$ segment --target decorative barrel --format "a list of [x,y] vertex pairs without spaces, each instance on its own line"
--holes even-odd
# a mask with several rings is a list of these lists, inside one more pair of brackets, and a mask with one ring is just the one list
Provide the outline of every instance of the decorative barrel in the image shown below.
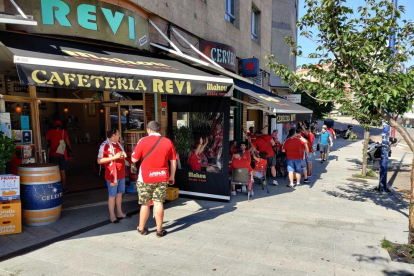
[[58,166],[54,164],[27,164],[18,166],[18,174],[20,177],[21,190],[22,212],[23,223],[30,226],[41,226],[53,223],[59,219],[61,215],[62,195],[62,189],[60,171]]

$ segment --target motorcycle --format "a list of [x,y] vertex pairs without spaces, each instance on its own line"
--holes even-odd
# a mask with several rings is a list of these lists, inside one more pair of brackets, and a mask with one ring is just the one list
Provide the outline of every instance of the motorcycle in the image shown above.
[[[383,145],[378,142],[375,142],[368,145],[367,155],[368,161],[372,161],[374,165],[376,161],[379,161],[380,162],[382,158],[382,151]],[[397,144],[397,139],[393,137],[390,137],[389,139],[390,144],[389,146],[391,147],[393,145]],[[388,152],[388,157],[391,157],[392,151],[390,148]]]

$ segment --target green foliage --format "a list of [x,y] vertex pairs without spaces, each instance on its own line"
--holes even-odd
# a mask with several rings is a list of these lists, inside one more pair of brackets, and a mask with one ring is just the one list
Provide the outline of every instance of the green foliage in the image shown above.
[[[309,57],[318,59],[317,63],[304,65],[300,68],[308,70],[305,78],[290,71],[287,66],[272,61],[273,56],[267,56],[270,61],[267,65],[286,83],[298,90],[305,91],[315,97],[321,102],[327,102],[348,103],[356,107],[363,118],[359,118],[367,125],[381,117],[386,118],[388,113],[401,114],[410,110],[414,100],[414,67],[408,68],[407,72],[401,71],[401,64],[409,60],[414,54],[414,24],[400,19],[405,7],[400,6],[394,11],[393,3],[388,0],[364,0],[356,12],[348,6],[346,0],[304,0],[306,13],[297,24],[301,35],[308,38],[318,45],[317,53],[312,53]],[[287,37],[286,42],[291,45],[292,53],[298,56],[303,56],[300,47],[296,45],[292,37]],[[395,52],[387,46],[389,36],[395,36]]]
[[15,142],[11,139],[5,136],[4,137],[4,133],[0,131],[0,173],[2,173],[7,163],[11,160],[15,153]]
[[181,126],[180,128],[175,127],[173,128],[174,138],[174,145],[176,149],[176,150],[180,155],[184,154],[185,155],[189,153],[192,148],[193,144],[193,137],[192,128],[188,127]]
[[366,175],[369,177],[376,177],[376,176],[375,172],[371,169],[367,171]]
[[381,246],[382,248],[387,250],[391,250],[393,246],[392,247],[392,243],[384,238],[381,242]]
[[333,110],[334,106],[335,105],[331,102],[327,103],[322,103],[312,98],[307,94],[303,92],[301,94],[301,105],[311,110],[313,110],[313,112],[312,116],[314,119],[321,120],[329,113]]

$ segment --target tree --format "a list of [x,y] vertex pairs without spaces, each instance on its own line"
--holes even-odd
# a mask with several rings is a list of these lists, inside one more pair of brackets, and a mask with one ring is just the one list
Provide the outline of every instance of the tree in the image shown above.
[[379,116],[366,115],[366,114],[360,111],[361,110],[360,106],[356,103],[349,100],[343,100],[340,110],[345,112],[351,115],[353,119],[355,119],[364,129],[364,144],[362,158],[362,168],[361,175],[366,177],[367,173],[367,166],[368,160],[367,156],[368,146],[370,138],[370,130],[372,126],[379,126]]
[[323,120],[326,115],[332,111],[334,107],[334,103],[333,102],[323,103],[319,102],[304,92],[302,92],[301,95],[301,105],[313,111],[312,118],[318,120]]
[[[271,61],[267,65],[289,85],[304,92],[321,102],[351,100],[358,107],[360,112],[370,118],[378,117],[383,119],[400,133],[414,154],[414,140],[400,124],[389,114],[402,114],[411,109],[414,98],[414,67],[408,68],[408,72],[401,71],[401,65],[409,60],[414,54],[414,24],[401,19],[401,15],[405,10],[403,6],[394,9],[394,4],[389,0],[365,0],[365,5],[358,7],[355,11],[351,8],[346,6],[346,0],[305,0],[305,7],[306,13],[297,23],[301,35],[307,37],[317,44],[316,53],[312,53],[308,57],[319,59],[318,63],[302,66],[302,69],[308,69],[308,79],[302,79],[284,65]],[[414,245],[414,156],[412,161],[409,221],[409,244]],[[288,36],[287,41],[291,46],[292,54],[299,56],[303,53],[292,38]],[[394,38],[395,48],[388,47],[389,38]],[[351,95],[348,88],[352,90]]]

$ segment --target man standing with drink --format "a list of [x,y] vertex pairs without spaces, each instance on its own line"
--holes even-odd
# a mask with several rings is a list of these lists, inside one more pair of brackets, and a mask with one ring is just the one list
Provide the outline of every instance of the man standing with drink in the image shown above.
[[[142,160],[137,185],[139,196],[139,204],[141,204],[139,224],[137,231],[142,235],[146,235],[148,231],[145,226],[150,213],[150,206],[151,198],[154,202],[154,211],[157,228],[156,237],[163,237],[167,232],[162,228],[164,213],[163,203],[166,197],[167,184],[173,185],[175,181],[174,179],[177,165],[177,155],[175,149],[171,140],[162,137],[159,132],[160,126],[159,122],[152,121],[147,124],[147,130],[148,136],[141,139],[136,146],[132,155],[132,162],[135,163],[140,159]],[[170,161],[170,170],[167,162]]]
[[[119,223],[119,220],[127,217],[128,216],[122,212],[122,196],[125,192],[125,157],[127,156],[119,142],[120,134],[116,127],[107,131],[107,140],[101,145],[98,156],[97,164],[103,164],[105,167],[105,178],[108,188],[108,204],[110,216],[110,221],[113,223]],[[115,205],[117,209],[117,215],[115,215]]]

